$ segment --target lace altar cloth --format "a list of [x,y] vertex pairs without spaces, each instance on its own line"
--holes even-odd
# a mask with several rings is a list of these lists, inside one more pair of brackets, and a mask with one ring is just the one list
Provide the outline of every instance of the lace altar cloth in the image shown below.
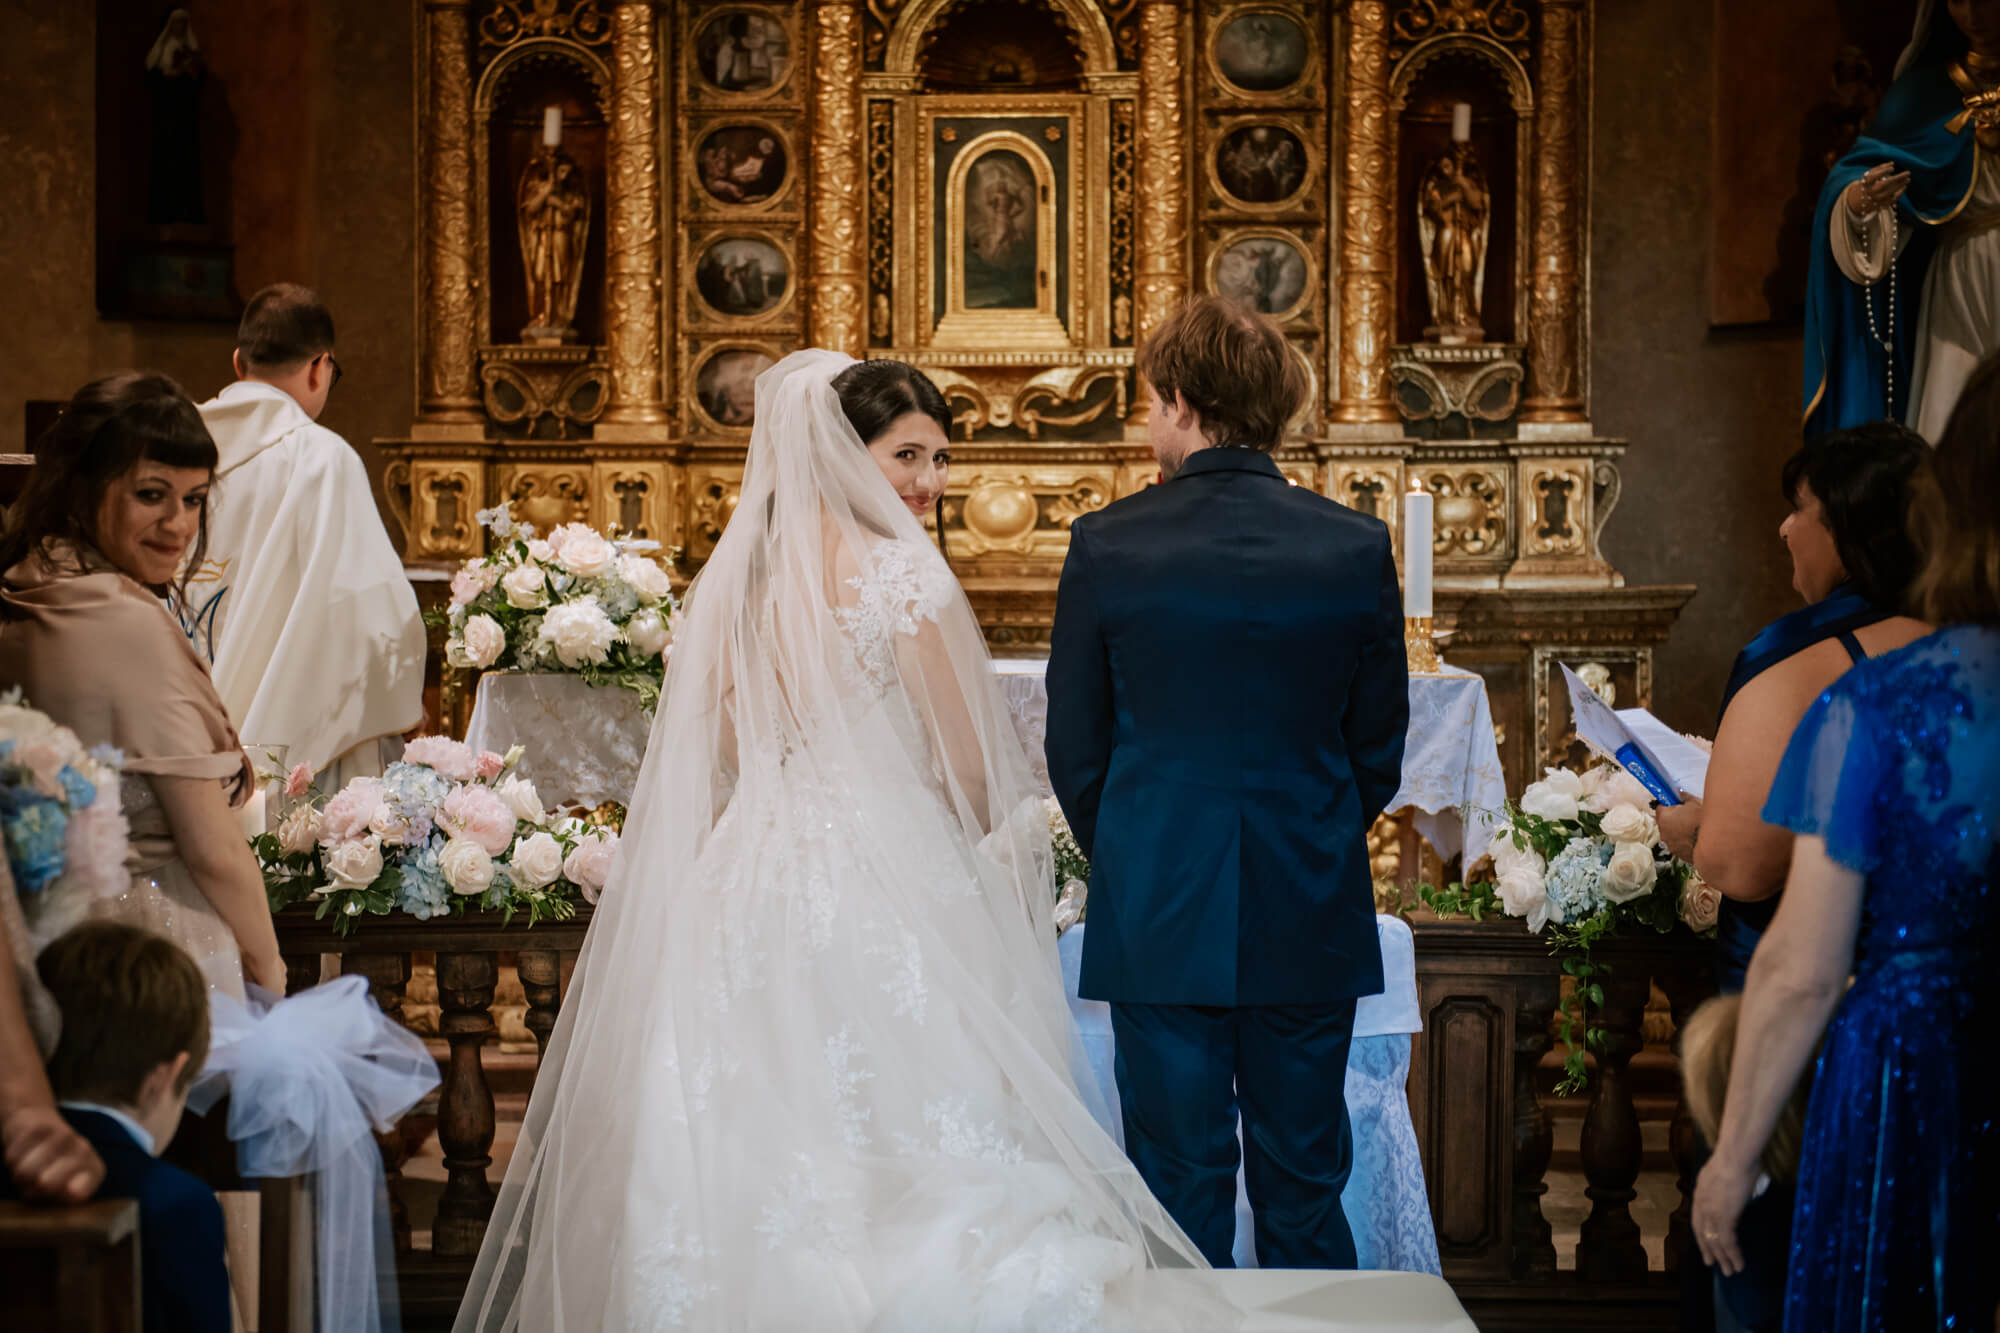
[[[1424,1175],[1406,1094],[1410,1062],[1410,1035],[1421,1030],[1415,978],[1413,934],[1405,921],[1385,915],[1376,918],[1385,976],[1385,993],[1359,999],[1347,1070],[1346,1097],[1353,1135],[1354,1165],[1341,1201],[1355,1239],[1360,1269],[1440,1274],[1441,1268]],[[1108,1004],[1077,997],[1085,922],[1062,935],[1059,948],[1070,1007],[1109,1115],[1104,1128],[1123,1146],[1122,1125],[1114,1073],[1115,1047]],[[1235,1259],[1239,1268],[1255,1268],[1251,1212],[1239,1170]]]
[[629,805],[644,756],[652,720],[642,711],[637,694],[619,685],[591,686],[575,674],[502,671],[482,674],[465,738],[469,746],[503,753],[516,742],[526,747],[518,771],[534,783],[545,805],[573,800],[591,808],[609,799]]

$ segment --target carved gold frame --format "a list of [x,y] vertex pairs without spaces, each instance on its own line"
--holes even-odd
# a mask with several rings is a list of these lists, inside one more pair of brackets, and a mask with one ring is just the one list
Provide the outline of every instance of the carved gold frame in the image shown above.
[[[796,307],[801,288],[798,260],[789,230],[719,221],[691,223],[683,232],[684,251],[681,284],[696,317],[688,327],[691,333],[699,329],[715,332],[756,329],[760,332],[773,325],[796,325],[798,314]],[[731,240],[758,240],[777,248],[787,264],[786,289],[770,308],[755,315],[732,315],[712,307],[701,291],[697,275],[703,255],[712,245]]]
[[[683,45],[684,86],[699,95],[705,104],[719,107],[750,107],[773,103],[796,103],[801,67],[809,62],[809,53],[805,48],[798,7],[772,7],[749,4],[731,4],[689,15]],[[709,24],[738,13],[780,22],[790,47],[785,75],[766,90],[733,91],[720,88],[704,76],[699,57],[699,35]]]
[[[1060,231],[1055,170],[1041,147],[1017,131],[996,129],[979,134],[957,151],[946,183],[945,222],[946,301],[944,314],[932,331],[933,346],[979,346],[1050,343],[1065,347],[1073,342],[1057,310],[1057,243]],[[1010,152],[1025,160],[1033,173],[1040,198],[1036,206],[1036,307],[970,310],[964,303],[964,265],[954,260],[965,252],[965,194],[971,173],[982,159],[997,152]],[[1070,232],[1072,250],[1077,239],[1073,225]],[[1072,285],[1071,305],[1076,294]]]
[[1282,325],[1296,318],[1318,304],[1320,290],[1319,269],[1312,247],[1302,244],[1296,231],[1272,226],[1252,226],[1221,231],[1209,244],[1209,253],[1204,268],[1205,289],[1212,294],[1219,294],[1218,279],[1220,262],[1225,253],[1239,243],[1250,240],[1265,239],[1280,241],[1300,255],[1305,262],[1306,280],[1298,299],[1281,311],[1270,312],[1268,318]]
[[720,337],[711,341],[689,338],[690,343],[700,342],[699,350],[685,358],[681,389],[682,397],[696,423],[717,439],[747,442],[754,426],[723,425],[710,415],[697,390],[702,368],[719,355],[729,351],[755,351],[770,357],[774,364],[788,354],[785,349],[773,341],[751,337]]
[[[1316,108],[1308,111],[1274,109],[1243,115],[1232,115],[1204,125],[1202,167],[1212,198],[1234,213],[1265,215],[1300,212],[1308,209],[1323,173],[1323,129],[1315,131],[1310,122],[1323,118]],[[1241,199],[1222,184],[1216,160],[1223,140],[1237,131],[1261,126],[1283,129],[1300,143],[1307,162],[1298,188],[1289,195],[1269,203],[1254,203]]]
[[[707,109],[699,118],[684,124],[681,142],[684,174],[697,206],[714,217],[758,217],[797,212],[803,172],[795,133],[765,114],[741,114],[726,106]],[[752,203],[735,203],[715,197],[702,182],[699,163],[700,147],[709,135],[724,128],[752,127],[772,135],[782,146],[787,157],[784,183],[769,198]]]
[[[1317,104],[1322,93],[1324,35],[1315,21],[1315,7],[1292,0],[1248,0],[1223,7],[1200,7],[1202,57],[1212,85],[1211,92],[1232,105],[1284,106],[1298,103]],[[1231,81],[1222,70],[1215,50],[1223,29],[1234,20],[1263,12],[1282,17],[1298,26],[1307,44],[1307,58],[1298,78],[1281,88],[1263,91],[1247,89]]]

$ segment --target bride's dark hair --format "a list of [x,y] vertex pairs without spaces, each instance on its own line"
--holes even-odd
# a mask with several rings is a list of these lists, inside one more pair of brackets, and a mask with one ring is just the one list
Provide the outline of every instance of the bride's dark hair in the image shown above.
[[857,361],[831,380],[844,412],[864,444],[873,443],[900,417],[915,411],[931,418],[949,438],[952,422],[946,401],[933,382],[921,371],[905,362],[883,359]]

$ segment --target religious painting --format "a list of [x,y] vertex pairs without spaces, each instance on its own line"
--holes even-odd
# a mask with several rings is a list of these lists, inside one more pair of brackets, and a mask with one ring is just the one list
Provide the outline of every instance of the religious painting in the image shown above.
[[737,347],[717,352],[701,365],[696,378],[696,394],[701,409],[718,427],[747,428],[753,424],[755,412],[755,381],[760,374],[774,364],[773,358],[761,350]]
[[1308,160],[1304,143],[1290,130],[1278,125],[1260,124],[1239,128],[1224,136],[1217,146],[1214,165],[1218,182],[1229,195],[1246,204],[1274,204],[1287,200],[1298,193],[1307,178]]
[[790,283],[790,262],[776,244],[758,237],[728,236],[711,242],[696,261],[695,284],[704,302],[723,316],[742,317],[760,315],[774,308],[784,299]]
[[788,153],[776,132],[758,125],[726,125],[707,134],[699,142],[695,158],[701,184],[710,196],[724,204],[759,204],[772,198],[785,185]]
[[1211,288],[1215,293],[1255,311],[1283,320],[1296,314],[1305,301],[1310,275],[1307,258],[1292,240],[1277,232],[1241,233],[1217,249],[1211,261]]
[[1243,90],[1254,92],[1274,92],[1294,84],[1304,71],[1310,50],[1307,34],[1292,17],[1270,12],[1251,12],[1224,23],[1216,35],[1213,51],[1217,70],[1230,83]]
[[1033,170],[1018,152],[1002,148],[987,152],[973,163],[964,178],[962,257],[964,307],[968,309],[1033,309],[1037,300],[1038,262],[1037,182]]
[[749,10],[726,10],[709,19],[698,31],[695,43],[698,72],[703,82],[720,91],[734,93],[753,93],[771,89],[782,83],[790,61],[789,40],[783,24],[776,16]]

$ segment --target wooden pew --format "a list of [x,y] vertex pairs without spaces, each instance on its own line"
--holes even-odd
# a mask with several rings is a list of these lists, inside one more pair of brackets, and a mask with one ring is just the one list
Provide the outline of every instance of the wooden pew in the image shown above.
[[137,1203],[127,1199],[109,1199],[65,1208],[0,1202],[0,1283],[6,1328],[26,1333],[137,1333],[141,1326]]

